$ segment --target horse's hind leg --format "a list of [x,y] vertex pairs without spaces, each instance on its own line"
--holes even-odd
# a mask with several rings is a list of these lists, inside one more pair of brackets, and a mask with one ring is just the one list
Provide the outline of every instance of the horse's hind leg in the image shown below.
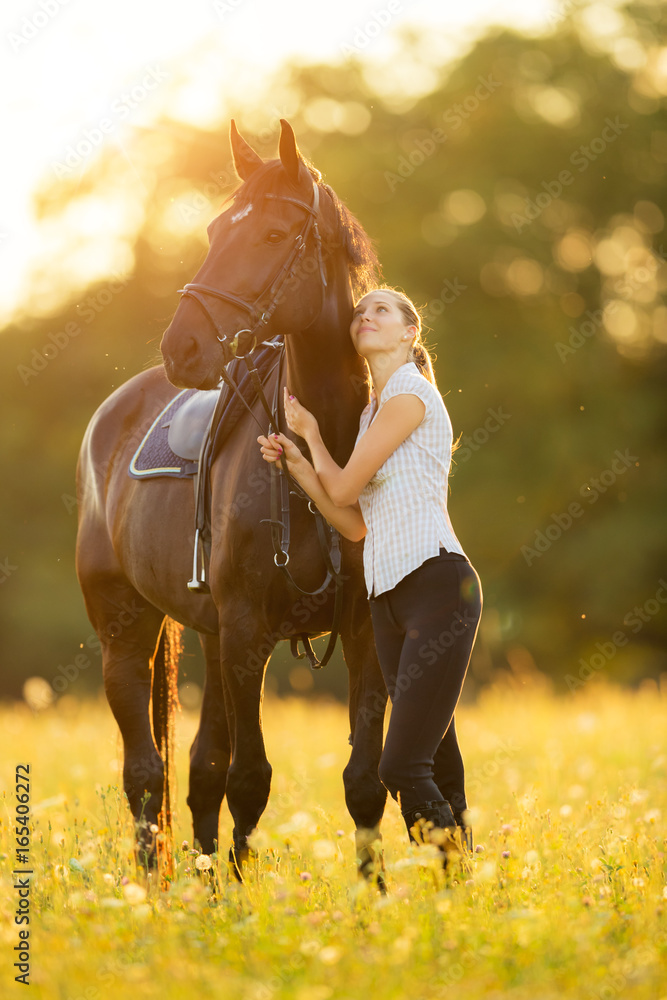
[[163,799],[164,766],[155,744],[150,716],[152,671],[151,662],[155,652],[164,614],[146,601],[122,576],[88,576],[80,566],[80,576],[89,616],[100,642],[103,662],[103,676],[106,695],[121,732],[124,746],[124,787],[136,826],[140,862],[154,864],[154,837],[149,828],[157,822]]
[[230,757],[230,742],[226,714],[221,671],[219,636],[199,635],[206,662],[206,676],[199,728],[190,752],[190,776],[188,804],[192,812],[194,838],[204,853],[211,854],[217,849],[219,813],[225,793]]

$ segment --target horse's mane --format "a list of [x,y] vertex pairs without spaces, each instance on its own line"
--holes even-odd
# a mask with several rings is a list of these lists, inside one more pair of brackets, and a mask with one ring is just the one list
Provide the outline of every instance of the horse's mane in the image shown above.
[[[328,184],[323,182],[321,172],[302,156],[301,158],[313,179],[331,200],[336,221],[336,231],[321,233],[325,247],[329,242],[334,247],[342,242],[348,261],[353,295],[356,300],[381,283],[381,268],[373,242],[357,219]],[[285,184],[285,174],[280,160],[271,160],[253,172],[232,196],[236,209],[244,207],[260,194],[284,194]]]

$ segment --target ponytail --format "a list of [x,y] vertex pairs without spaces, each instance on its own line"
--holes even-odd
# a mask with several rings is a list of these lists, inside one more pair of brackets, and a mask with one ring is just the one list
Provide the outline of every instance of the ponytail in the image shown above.
[[408,361],[414,362],[417,366],[421,374],[426,378],[434,385],[436,384],[431,358],[427,349],[421,340],[419,331],[417,337],[408,354]]

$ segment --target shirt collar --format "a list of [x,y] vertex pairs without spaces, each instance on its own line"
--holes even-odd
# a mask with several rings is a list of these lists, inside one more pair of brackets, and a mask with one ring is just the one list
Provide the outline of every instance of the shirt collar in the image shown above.
[[385,389],[398,374],[408,368],[413,369],[419,374],[419,369],[414,361],[408,361],[395,370],[392,374],[387,381],[385,385]]

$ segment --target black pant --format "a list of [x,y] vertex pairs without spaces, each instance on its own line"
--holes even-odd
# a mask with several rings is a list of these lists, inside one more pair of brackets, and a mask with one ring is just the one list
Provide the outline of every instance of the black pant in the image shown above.
[[481,583],[475,570],[465,556],[441,549],[439,555],[429,559],[399,582],[392,590],[371,598],[370,603],[377,653],[392,705],[391,717],[379,767],[379,777],[404,812],[428,802],[448,800],[458,823],[466,806],[463,763],[456,736],[454,713],[462,688],[482,611]]

